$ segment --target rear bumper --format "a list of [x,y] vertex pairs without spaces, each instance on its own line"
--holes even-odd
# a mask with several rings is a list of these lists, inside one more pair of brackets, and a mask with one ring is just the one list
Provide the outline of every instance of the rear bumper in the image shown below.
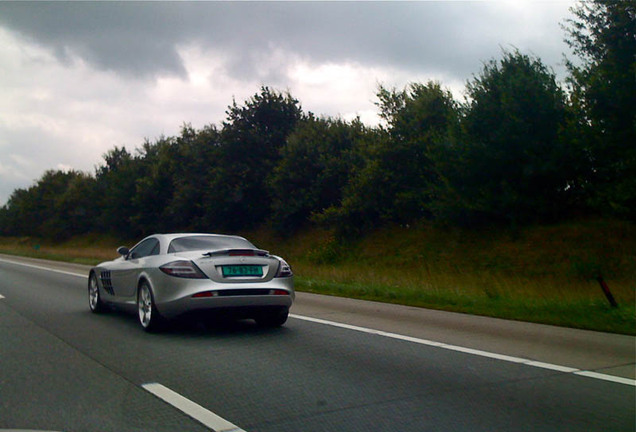
[[[219,284],[206,280],[178,280],[170,279],[171,284],[158,283],[153,286],[155,304],[159,313],[163,316],[170,319],[188,313],[206,311],[229,311],[234,310],[257,311],[264,308],[291,308],[295,295],[293,285],[293,277],[288,278],[277,278],[264,283]],[[200,297],[194,297],[202,294],[206,296]]]
[[190,314],[201,314],[207,312],[213,314],[216,312],[225,314],[234,312],[239,315],[250,317],[265,309],[283,308],[288,309],[292,306],[293,300],[292,295],[272,295],[227,296],[196,298],[190,296],[169,302],[156,304],[159,313],[166,318],[175,318],[181,315]]

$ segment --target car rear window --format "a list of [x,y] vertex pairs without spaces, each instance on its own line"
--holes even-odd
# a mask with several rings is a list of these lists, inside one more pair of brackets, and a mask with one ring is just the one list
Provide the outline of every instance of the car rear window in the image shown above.
[[190,236],[186,237],[183,237],[172,240],[168,248],[168,253],[172,253],[186,251],[201,250],[212,251],[226,249],[253,249],[257,248],[253,244],[246,240],[241,238],[228,236]]

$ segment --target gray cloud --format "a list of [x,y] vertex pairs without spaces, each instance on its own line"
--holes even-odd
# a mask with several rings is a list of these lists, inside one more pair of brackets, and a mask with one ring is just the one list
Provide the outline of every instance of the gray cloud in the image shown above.
[[[520,25],[525,17],[500,14],[504,3],[472,2],[161,2],[97,2],[23,3],[0,3],[0,23],[52,50],[60,60],[68,61],[77,56],[99,69],[114,71],[123,75],[142,77],[164,75],[185,76],[185,69],[176,47],[193,42],[226,55],[230,74],[245,79],[260,79],[260,61],[276,48],[318,62],[352,62],[368,65],[392,65],[399,68],[415,71],[447,70],[464,79],[476,70],[475,59],[487,60],[497,53],[500,45],[524,43],[524,35]],[[562,45],[552,40],[556,35],[549,35],[544,47],[533,47],[547,54],[553,59],[562,54],[551,50]]]
[[163,74],[183,75],[185,71],[174,45],[178,40],[177,26],[171,25],[163,6],[155,7],[150,3],[68,2],[43,3],[35,2],[0,3],[0,21],[5,27],[15,31],[43,46],[51,49],[59,60],[66,63],[71,62],[75,55],[98,69],[115,71],[124,75],[145,77]]

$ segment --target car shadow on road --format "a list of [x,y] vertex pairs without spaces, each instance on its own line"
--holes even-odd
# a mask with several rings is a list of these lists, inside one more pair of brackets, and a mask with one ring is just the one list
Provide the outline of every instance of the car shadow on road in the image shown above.
[[260,326],[250,319],[212,318],[183,318],[171,321],[162,330],[162,334],[170,335],[199,336],[204,337],[208,336],[221,337],[229,337],[239,335],[268,335],[281,334],[290,330],[284,326],[280,327],[266,327]]
[[[100,314],[98,318],[102,319],[108,326],[125,327],[142,335],[161,337],[186,337],[190,338],[197,337],[212,337],[216,339],[223,338],[234,338],[238,336],[257,336],[290,334],[293,330],[287,327],[289,323],[279,327],[269,327],[261,326],[251,319],[239,319],[228,315],[214,316],[189,316],[177,318],[164,323],[159,330],[151,333],[145,333],[139,323],[136,313],[130,310],[114,307]],[[92,313],[86,312],[92,316],[92,321],[96,318]],[[113,331],[122,331],[122,329]]]

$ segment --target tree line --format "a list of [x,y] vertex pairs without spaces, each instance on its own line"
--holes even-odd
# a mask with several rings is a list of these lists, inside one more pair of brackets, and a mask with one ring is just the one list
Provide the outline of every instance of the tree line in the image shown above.
[[636,7],[634,1],[580,3],[564,26],[569,44],[580,61],[567,63],[569,74],[564,87],[557,81],[554,73],[539,58],[514,50],[488,62],[466,85],[466,101],[460,102],[438,82],[414,83],[403,89],[379,87],[376,99],[383,125],[370,128],[357,119],[350,121],[307,114],[292,94],[264,87],[242,104],[231,103],[221,126],[209,125],[198,131],[185,123],[178,136],[147,140],[132,153],[122,147],[109,150],[94,173],[48,170],[32,187],[15,190],[0,212],[0,235],[26,235],[60,239],[91,232],[107,232],[135,238],[149,233],[182,231],[233,232],[268,224],[284,235],[314,223],[331,227],[343,235],[355,235],[385,224],[409,224],[424,220],[464,226],[501,225],[516,227],[527,224],[552,222],[585,215],[600,215],[636,220]]

